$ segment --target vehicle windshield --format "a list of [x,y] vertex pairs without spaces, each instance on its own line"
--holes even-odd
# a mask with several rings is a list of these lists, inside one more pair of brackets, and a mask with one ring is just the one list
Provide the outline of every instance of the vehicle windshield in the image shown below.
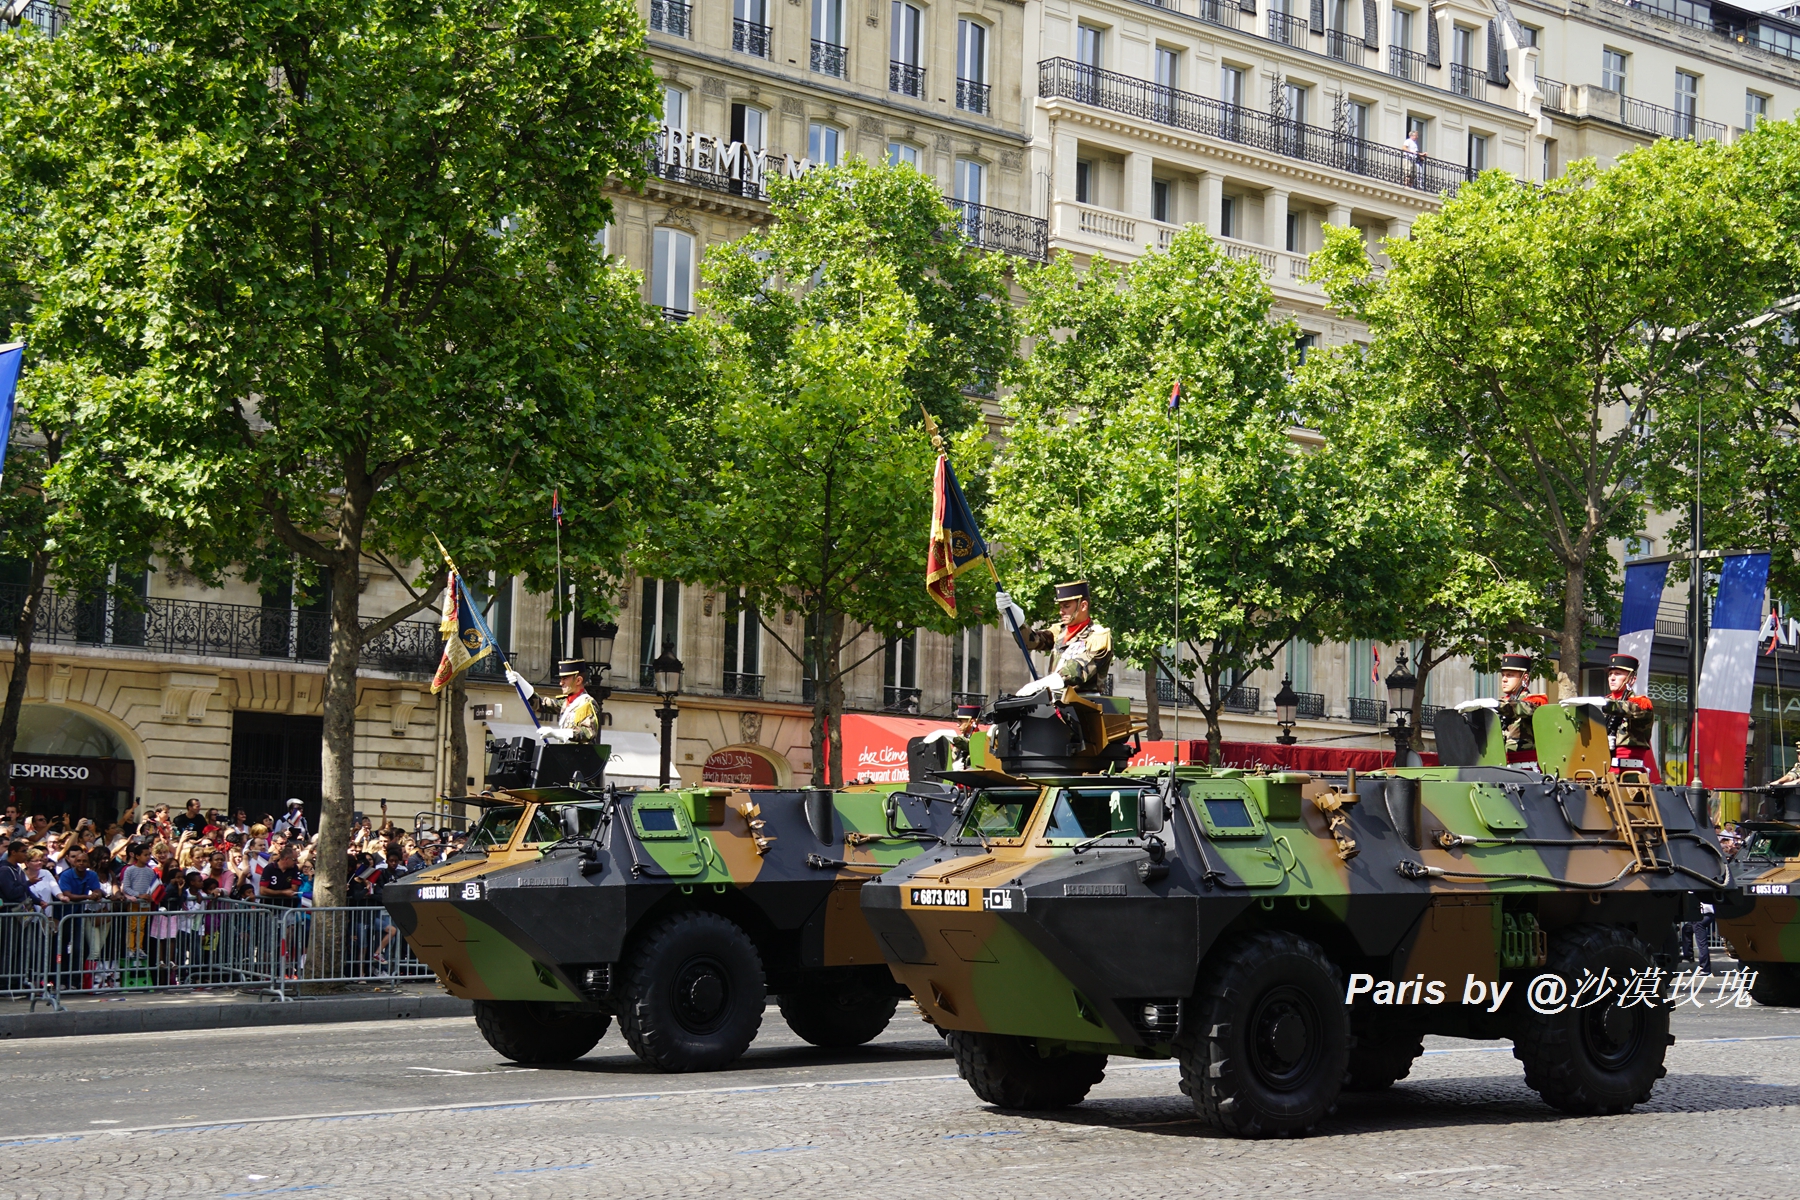
[[1035,808],[1041,790],[1036,788],[1006,788],[1002,789],[985,789],[978,793],[960,831],[963,837],[996,838],[1020,838]]
[[1139,789],[1134,787],[1088,787],[1084,788],[1062,788],[1057,791],[1045,837],[1050,840],[1083,840],[1113,833],[1121,837],[1135,836],[1138,818]]
[[523,839],[523,844],[538,845],[560,841],[565,835],[562,824],[564,810],[572,806],[579,815],[581,837],[591,837],[599,822],[601,812],[600,805],[540,805],[534,813]]
[[1745,857],[1773,860],[1800,858],[1800,831],[1783,832],[1757,831],[1751,836],[1745,851]]
[[478,847],[489,849],[501,848],[508,844],[525,810],[523,805],[489,807],[471,832],[468,843],[471,848]]

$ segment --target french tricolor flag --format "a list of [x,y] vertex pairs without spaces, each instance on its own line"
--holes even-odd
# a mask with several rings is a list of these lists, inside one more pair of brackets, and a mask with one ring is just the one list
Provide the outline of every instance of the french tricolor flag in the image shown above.
[[1625,566],[1624,591],[1617,647],[1618,653],[1634,656],[1639,664],[1637,691],[1641,694],[1647,694],[1656,620],[1669,569],[1669,560],[1661,559],[1630,563]]
[[1743,787],[1745,754],[1760,633],[1764,623],[1764,601],[1771,555],[1760,553],[1721,558],[1718,592],[1696,699],[1694,739],[1698,780],[1708,788],[1729,790]]

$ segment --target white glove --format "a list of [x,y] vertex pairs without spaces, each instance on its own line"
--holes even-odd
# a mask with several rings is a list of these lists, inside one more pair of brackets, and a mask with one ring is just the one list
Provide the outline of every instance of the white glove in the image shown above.
[[1559,704],[1565,707],[1576,706],[1584,706],[1603,707],[1612,699],[1607,696],[1579,696],[1577,697],[1566,697],[1559,700]]
[[1479,698],[1459,703],[1456,707],[1457,712],[1462,713],[1477,709],[1488,709],[1497,710],[1500,706],[1500,702],[1493,698]]
[[[996,590],[995,601],[1002,627],[1010,629],[1016,628],[1022,630],[1030,627],[1025,613],[1004,590]],[[1010,625],[1008,621],[1009,615],[1011,619]]]
[[1033,695],[1040,692],[1049,691],[1059,694],[1065,689],[1066,685],[1061,675],[1056,673],[1052,673],[1040,677],[1030,682],[1018,689],[1015,695],[1021,697]]

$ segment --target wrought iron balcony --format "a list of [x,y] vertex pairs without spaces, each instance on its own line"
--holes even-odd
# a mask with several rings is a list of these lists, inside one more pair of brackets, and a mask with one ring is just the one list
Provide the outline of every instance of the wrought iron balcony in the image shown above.
[[1434,729],[1437,715],[1446,706],[1432,705],[1421,705],[1420,714],[1419,728],[1429,731]]
[[1426,83],[1426,73],[1428,69],[1428,60],[1425,54],[1409,50],[1396,46],[1389,46],[1389,74],[1420,84]]
[[1385,700],[1362,697],[1350,697],[1348,701],[1348,715],[1351,722],[1364,725],[1381,726],[1386,725],[1387,707]]
[[667,306],[661,306],[662,317],[668,322],[678,324],[689,320],[693,314],[691,310]]
[[1485,99],[1488,80],[1487,72],[1459,63],[1452,62],[1450,66],[1449,76],[1451,91],[1459,95],[1479,99]]
[[921,689],[915,687],[902,687],[889,685],[884,687],[884,711],[917,714],[920,710]]
[[953,691],[950,696],[952,711],[959,706],[968,705],[974,705],[986,708],[986,695],[981,693]]
[[735,178],[723,173],[700,170],[658,157],[653,147],[647,163],[649,173],[664,180],[756,200],[767,200],[767,191],[762,181]]
[[1399,149],[1348,136],[1331,129],[1298,122],[1059,58],[1040,62],[1039,96],[1063,99],[1287,156],[1390,183],[1436,193],[1451,193],[1473,176],[1466,168],[1420,156],[1412,159]]
[[726,695],[759,698],[763,695],[764,676],[760,674],[753,674],[733,672],[724,672],[722,678],[722,692]]
[[986,116],[991,110],[991,86],[985,83],[959,78],[956,84],[956,109]]
[[962,215],[959,224],[961,235],[972,245],[981,249],[998,251],[1041,262],[1048,261],[1048,222],[1043,219],[961,200],[949,199],[948,203]]
[[1240,685],[1229,690],[1224,697],[1223,707],[1228,711],[1244,714],[1256,714],[1260,708],[1260,688]]
[[1565,103],[1566,86],[1563,82],[1539,76],[1537,81],[1542,97],[1543,107],[1559,111],[1566,111]]
[[650,0],[650,11],[649,28],[653,31],[661,32],[684,39],[690,37],[691,21],[691,5],[680,0]]
[[1327,54],[1332,58],[1349,64],[1361,66],[1366,62],[1367,45],[1363,38],[1338,30],[1327,30],[1325,36]]
[[14,25],[20,25],[29,22],[45,37],[56,37],[61,33],[69,20],[69,10],[48,0],[28,0]]
[[772,32],[770,26],[734,18],[733,31],[733,50],[764,59],[769,58]]
[[816,72],[843,79],[847,72],[847,47],[813,38],[811,45],[811,69]]
[[1196,16],[1203,22],[1235,30],[1241,29],[1242,8],[1235,0],[1198,0]]
[[1320,720],[1326,717],[1325,695],[1316,693],[1297,692],[1296,719],[1305,719]]
[[1663,137],[1700,141],[1722,139],[1725,133],[1725,126],[1721,123],[1699,119],[1691,113],[1668,108],[1633,98],[1621,96],[1621,119],[1626,125]]
[[[46,591],[36,615],[33,639],[37,644],[105,646],[153,655],[204,656],[248,660],[323,663],[330,653],[330,616],[326,613],[204,601],[152,597],[139,610],[106,596],[84,597]],[[359,663],[364,668],[401,674],[430,675],[441,657],[443,641],[435,622],[401,621],[361,648]],[[22,585],[0,585],[0,634],[11,637],[27,592]],[[501,678],[502,667],[491,655],[469,669],[480,678]],[[376,622],[364,620],[364,629]]]
[[1308,19],[1273,10],[1268,13],[1268,36],[1271,41],[1294,47],[1305,48],[1309,30]]
[[913,98],[925,98],[925,69],[916,65],[890,60],[889,90],[894,93]]

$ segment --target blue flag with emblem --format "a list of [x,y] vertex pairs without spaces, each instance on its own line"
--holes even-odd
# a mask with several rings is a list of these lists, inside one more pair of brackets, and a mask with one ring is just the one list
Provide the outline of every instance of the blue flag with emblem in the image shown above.
[[23,342],[0,346],[0,480],[4,477],[5,462],[13,420],[15,391],[22,363]]
[[430,689],[436,694],[476,661],[496,652],[497,642],[481,615],[480,607],[474,600],[458,572],[452,568],[446,589],[440,629],[445,638],[444,650]]

